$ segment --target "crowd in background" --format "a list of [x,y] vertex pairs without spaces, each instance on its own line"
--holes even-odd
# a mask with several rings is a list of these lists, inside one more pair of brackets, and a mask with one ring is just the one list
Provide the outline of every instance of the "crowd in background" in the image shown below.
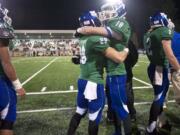
[[55,39],[17,39],[12,41],[14,46],[12,50],[12,55],[15,56],[70,56],[75,55],[79,53],[79,50],[78,41],[74,39],[63,40]]

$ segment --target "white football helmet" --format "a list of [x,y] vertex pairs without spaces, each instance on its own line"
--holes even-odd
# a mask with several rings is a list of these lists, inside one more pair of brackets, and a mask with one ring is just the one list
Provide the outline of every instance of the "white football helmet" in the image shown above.
[[126,14],[126,9],[125,5],[122,1],[118,1],[113,3],[108,3],[104,4],[101,8],[101,12],[98,13],[99,18],[102,22],[116,17],[124,17]]

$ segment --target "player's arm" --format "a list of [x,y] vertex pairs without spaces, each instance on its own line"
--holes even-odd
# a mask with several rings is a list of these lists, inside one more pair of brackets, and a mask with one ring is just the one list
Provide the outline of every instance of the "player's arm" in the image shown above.
[[7,77],[11,80],[14,87],[18,94],[21,96],[25,95],[25,90],[23,89],[21,84],[18,78],[17,77],[16,72],[11,62],[10,56],[9,54],[8,43],[8,39],[1,39],[0,42],[0,55],[1,63],[3,67],[5,73]]
[[112,30],[110,29],[112,28],[105,26],[107,27],[98,27],[86,26],[84,27],[79,28],[78,27],[77,32],[84,35],[98,35],[110,38],[113,38],[117,40],[122,40],[122,35],[121,35],[117,33]]
[[117,63],[121,63],[124,62],[124,61],[126,58],[128,54],[129,50],[128,48],[125,48],[123,51],[119,52],[114,49],[115,48],[109,47],[105,50],[105,52],[104,53],[106,57]]
[[180,72],[180,66],[176,58],[173,53],[173,52],[171,48],[171,40],[162,40],[162,43],[165,54],[169,61],[172,66],[175,70]]
[[109,46],[109,42],[110,42],[108,38],[103,37],[101,38],[96,39],[92,42],[94,45],[94,47],[93,47],[95,51],[97,51],[101,52],[108,58],[117,63],[121,63],[124,62],[124,61],[126,58],[128,54],[129,50],[128,48],[123,48],[125,49],[121,51],[117,51],[113,48]]

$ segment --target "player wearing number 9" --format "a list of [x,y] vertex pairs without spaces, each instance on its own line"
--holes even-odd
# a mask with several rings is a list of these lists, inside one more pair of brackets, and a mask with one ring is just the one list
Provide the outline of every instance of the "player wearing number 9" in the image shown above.
[[178,62],[173,53],[171,47],[171,42],[173,34],[173,32],[168,27],[168,19],[166,14],[158,12],[154,14],[154,15],[150,17],[150,23],[151,29],[145,34],[144,39],[144,46],[146,50],[146,53],[150,62],[148,69],[148,75],[154,90],[154,100],[151,106],[150,112],[149,123],[148,127],[147,128],[147,133],[151,135],[152,133],[152,135],[156,134],[157,130],[156,129],[156,125],[158,116],[162,114],[163,108],[163,104],[169,87],[168,70],[169,63],[171,64],[174,70],[179,71],[180,67]]
[[[109,46],[110,42],[107,38],[101,36],[93,35],[91,36],[81,36],[79,40],[80,48],[80,76],[78,80],[78,85],[77,106],[76,112],[73,116],[70,123],[67,135],[74,135],[77,128],[80,122],[80,121],[86,113],[87,111],[89,114],[89,122],[88,131],[89,135],[97,135],[98,133],[98,126],[100,122],[105,102],[103,74],[105,63],[105,61],[106,57],[112,59],[114,62],[119,63],[123,62],[127,56],[128,52],[128,48],[123,51],[119,52]],[[97,27],[101,25],[100,21],[99,20],[95,11],[90,11],[88,12],[83,14],[79,19],[80,25],[83,26],[95,26]]]
[[[126,135],[128,135],[132,134],[131,126],[131,122],[129,114],[129,110],[127,106],[127,101],[128,101],[127,97],[126,86],[126,71],[125,66],[123,62],[119,64],[107,58],[106,67],[107,76],[106,81],[106,93],[108,101],[108,120],[109,118],[113,120],[114,120],[115,132],[114,134],[117,135],[121,134],[121,120],[123,121],[124,129]],[[104,27],[82,27],[77,30],[80,33],[86,35],[99,35],[110,38],[110,46],[120,52],[128,45],[128,43],[131,33],[131,29],[128,22],[127,22],[125,18],[126,12],[125,4],[121,1],[118,1],[113,3],[109,2],[105,4],[101,7],[101,12],[98,13],[99,17],[99,18],[104,25]]]

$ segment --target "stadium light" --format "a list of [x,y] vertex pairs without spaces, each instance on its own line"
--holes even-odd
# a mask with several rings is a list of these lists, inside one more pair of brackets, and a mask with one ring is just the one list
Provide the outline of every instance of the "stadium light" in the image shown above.
[[113,3],[120,2],[124,2],[121,0],[106,0],[107,3]]

